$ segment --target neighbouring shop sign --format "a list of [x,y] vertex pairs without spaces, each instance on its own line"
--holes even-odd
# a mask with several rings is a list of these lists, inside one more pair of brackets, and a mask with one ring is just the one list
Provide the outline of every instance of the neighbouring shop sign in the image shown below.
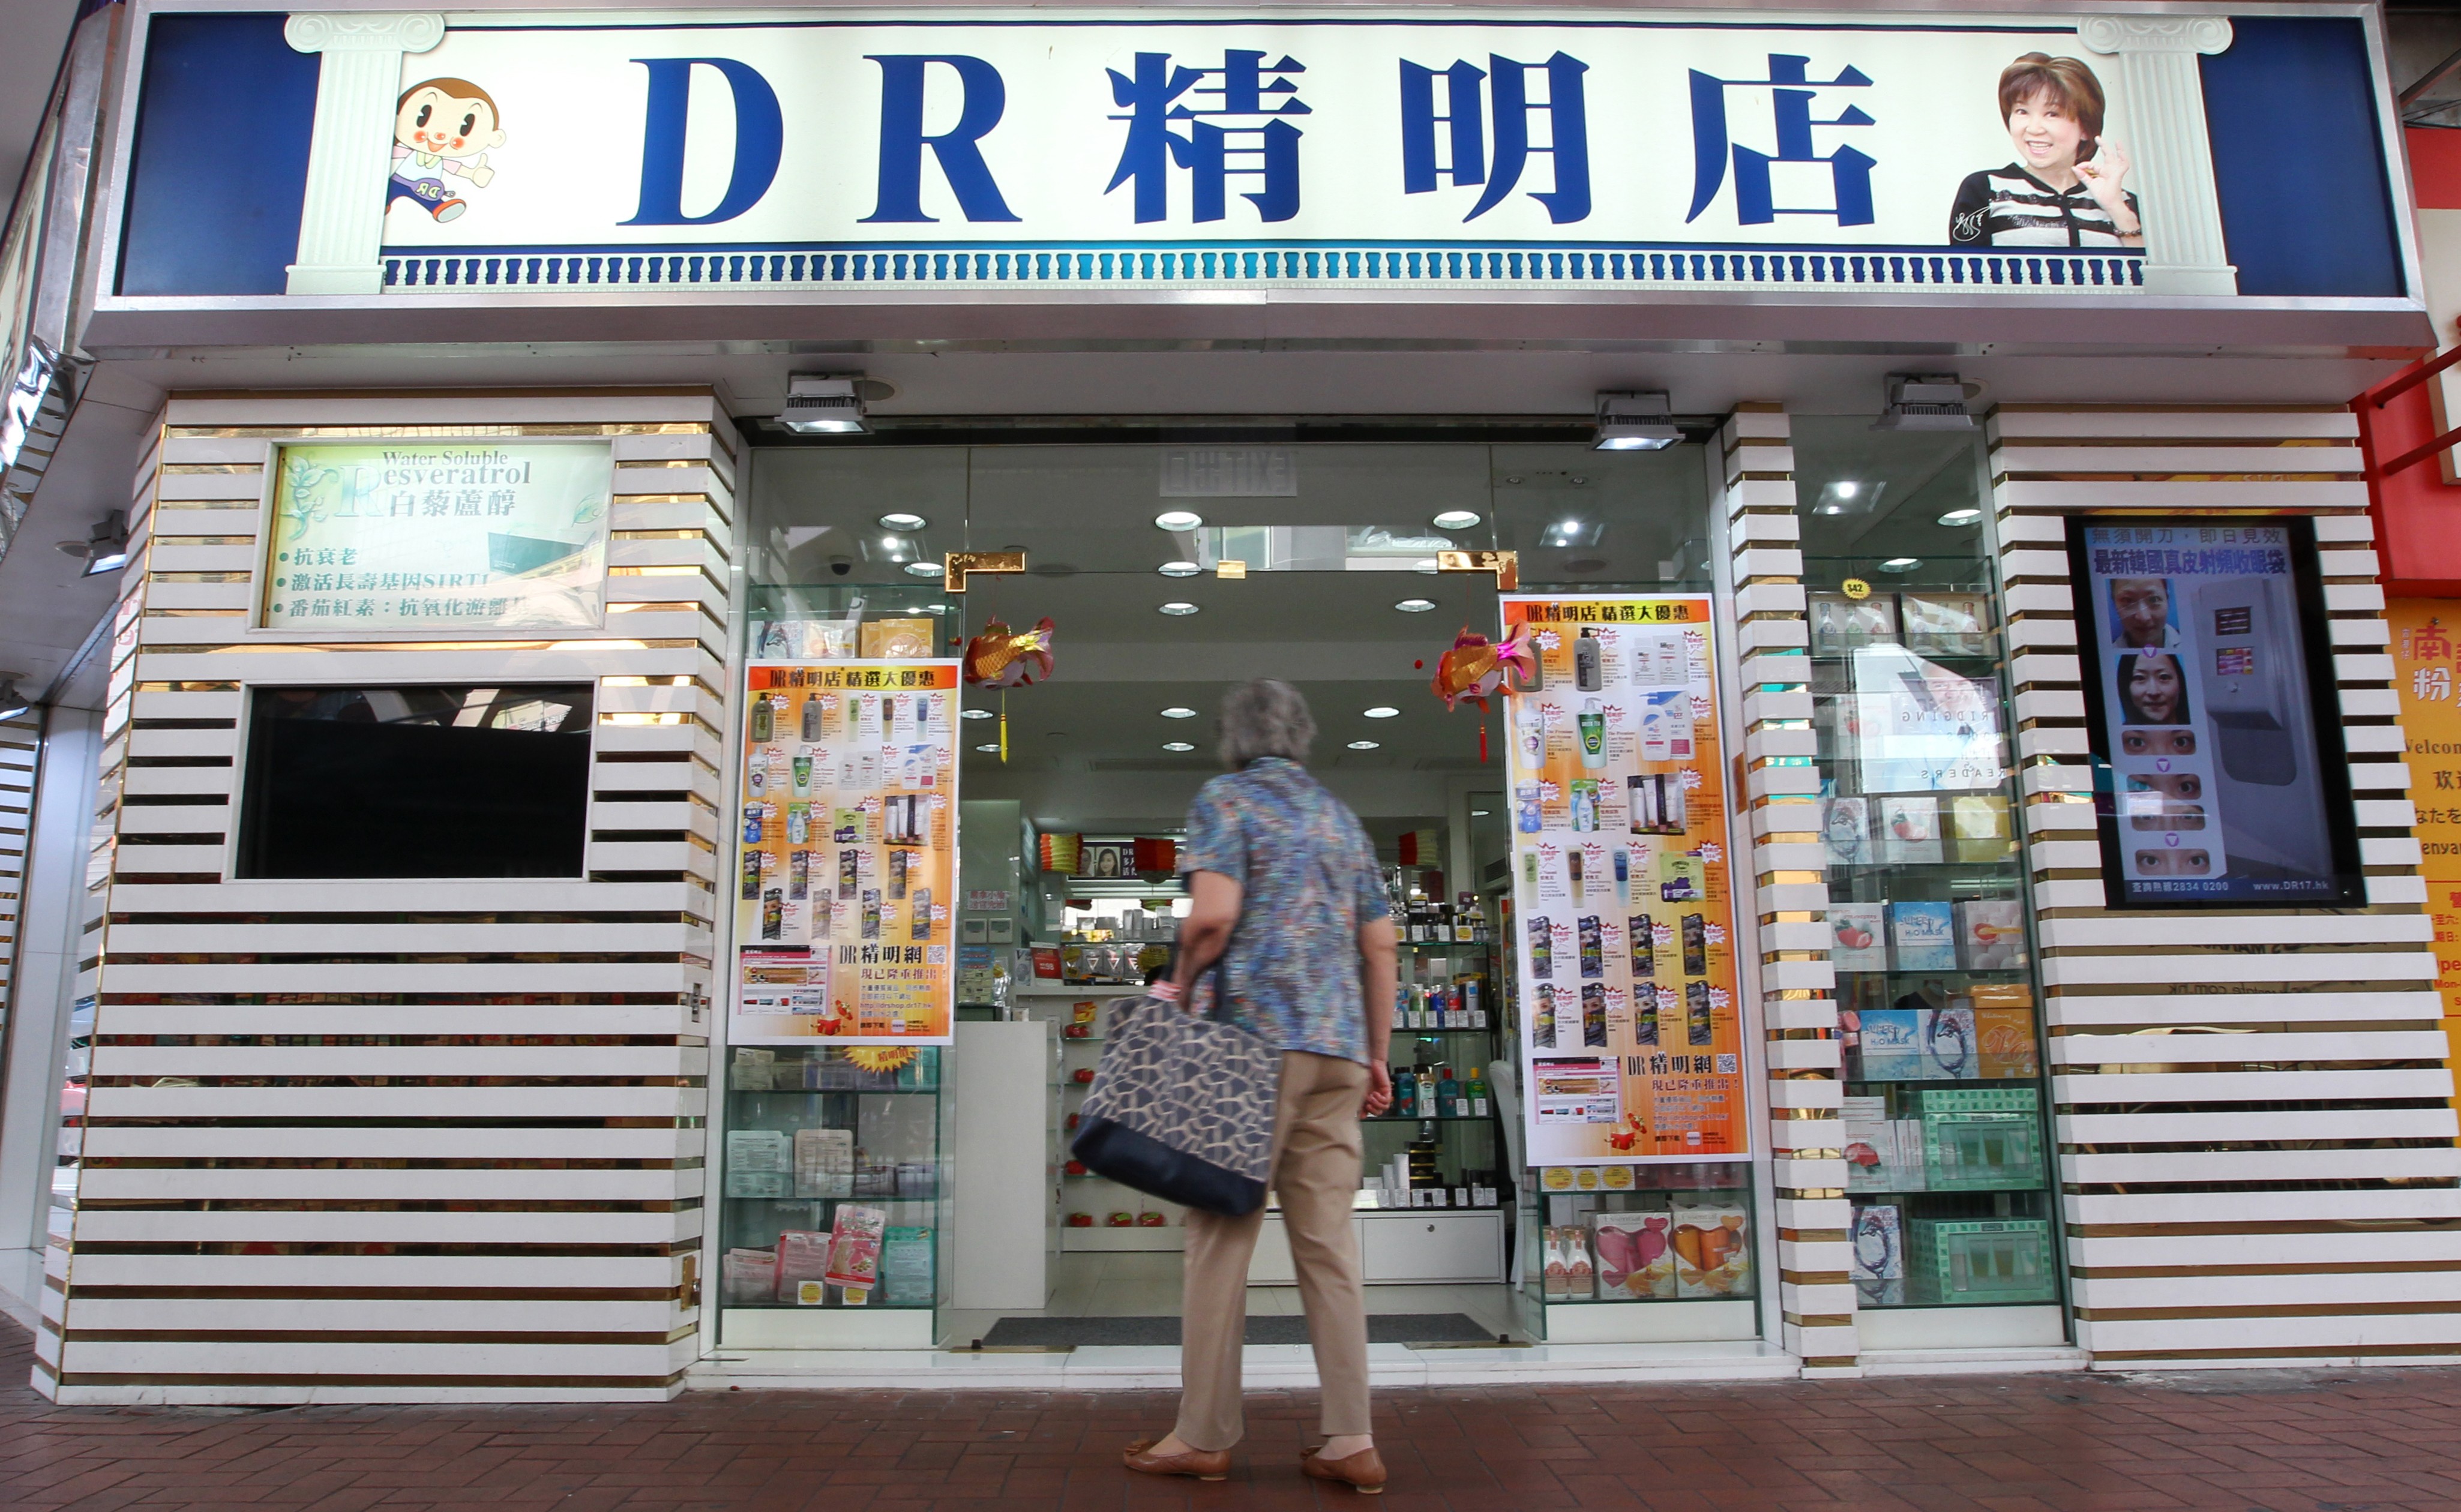
[[2398,695],[2415,815],[2414,833],[2422,845],[2421,870],[2427,884],[2445,1028],[2455,1063],[2461,1063],[2461,600],[2399,599],[2386,606],[2395,656],[2394,685]]
[[612,452],[606,441],[460,441],[407,438],[372,443],[281,445],[274,458],[268,556],[262,569],[262,624],[269,628],[328,630],[425,628],[462,630],[596,627],[604,615]]
[[755,662],[748,667],[737,873],[736,990],[731,1044],[943,1044],[953,1036],[954,975],[958,663],[952,660],[831,660],[820,662]]
[[1723,764],[1716,701],[1710,597],[1504,598],[1505,628],[1531,627],[1543,661],[1540,690],[1509,696],[1513,918],[1510,946],[1517,981],[1529,1164],[1538,1166],[1744,1158],[1749,1153]]
[[2076,517],[2067,536],[2080,599],[2079,640],[2090,740],[2110,786],[2098,796],[2110,905],[2121,907],[2358,905],[2365,901],[2311,522]]

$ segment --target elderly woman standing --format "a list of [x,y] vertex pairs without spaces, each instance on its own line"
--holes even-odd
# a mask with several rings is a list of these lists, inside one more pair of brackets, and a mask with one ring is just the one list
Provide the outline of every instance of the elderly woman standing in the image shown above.
[[[1219,716],[1220,756],[1230,773],[1207,782],[1191,807],[1182,866],[1194,901],[1183,928],[1174,981],[1185,1004],[1193,1000],[1193,984],[1219,960],[1227,1016],[1283,1051],[1270,1175],[1288,1230],[1321,1384],[1323,1445],[1301,1459],[1305,1475],[1380,1493],[1387,1475],[1370,1437],[1364,1300],[1351,1213],[1361,1172],[1360,1118],[1389,1107],[1388,1050],[1397,940],[1372,845],[1356,816],[1305,771],[1303,763],[1316,730],[1302,695],[1282,681],[1255,680],[1226,694]],[[1129,1446],[1124,1461],[1133,1471],[1222,1480],[1243,1431],[1241,1364],[1249,1265],[1264,1213],[1232,1218],[1190,1210],[1186,1226],[1182,1410],[1168,1437]]]

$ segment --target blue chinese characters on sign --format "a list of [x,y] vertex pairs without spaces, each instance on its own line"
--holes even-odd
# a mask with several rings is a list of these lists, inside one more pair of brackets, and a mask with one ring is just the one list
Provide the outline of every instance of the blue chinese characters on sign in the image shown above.
[[1261,180],[1261,188],[1241,192],[1267,224],[1289,221],[1300,210],[1300,130],[1288,118],[1311,114],[1291,76],[1306,70],[1289,54],[1267,66],[1264,52],[1233,49],[1217,69],[1176,66],[1167,53],[1136,53],[1133,77],[1108,69],[1114,103],[1127,112],[1109,118],[1129,123],[1121,156],[1105,195],[1130,182],[1137,224],[1166,220],[1169,175],[1173,165],[1188,174],[1192,221],[1202,224],[1225,219],[1229,180],[1235,178]]
[[[1873,118],[1849,102],[1832,118],[1813,119],[1812,102],[1819,90],[1869,88],[1873,81],[1851,65],[1842,68],[1835,78],[1823,82],[1808,78],[1808,56],[1774,53],[1767,55],[1768,77],[1761,79],[1725,80],[1697,70],[1689,71],[1695,158],[1695,190],[1685,224],[1696,221],[1717,198],[1725,180],[1731,156],[1738,224],[1768,224],[1781,215],[1832,216],[1839,226],[1871,224],[1874,219],[1871,175],[1876,160],[1845,143],[1824,157],[1815,150],[1813,127],[1862,128],[1875,124]],[[1729,90],[1767,90],[1775,153],[1766,153],[1731,139]],[[1829,170],[1830,200],[1827,205],[1781,205],[1776,202],[1775,164],[1825,165]]]
[[[1559,51],[1541,64],[1526,64],[1490,53],[1487,71],[1460,60],[1441,72],[1404,59],[1400,65],[1404,193],[1435,193],[1444,179],[1455,186],[1483,185],[1483,191],[1464,221],[1474,221],[1502,202],[1517,186],[1531,155],[1546,155],[1552,163],[1552,188],[1529,191],[1557,224],[1585,221],[1592,207],[1583,77],[1589,65]],[[1532,102],[1530,86],[1533,74],[1544,80],[1545,99]],[[1533,117],[1545,122],[1545,142],[1533,144],[1530,128]],[[1437,80],[1444,80],[1444,112],[1437,111]],[[1448,152],[1439,153],[1438,124],[1448,128],[1442,138]]]

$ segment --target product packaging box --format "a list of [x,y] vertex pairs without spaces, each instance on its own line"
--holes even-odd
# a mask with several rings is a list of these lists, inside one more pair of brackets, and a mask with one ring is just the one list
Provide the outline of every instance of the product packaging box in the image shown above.
[[1861,646],[1894,644],[1897,639],[1897,613],[1893,595],[1878,594],[1856,600],[1842,593],[1815,592],[1807,596],[1814,655],[1834,655]]
[[1954,860],[1961,863],[1988,863],[2002,861],[2013,853],[2010,813],[2006,799],[2001,795],[1968,794],[1954,796],[1948,802],[1948,826]]
[[1750,1296],[1752,1268],[1745,1210],[1741,1204],[1713,1201],[1687,1203],[1679,1200],[1672,1209],[1671,1246],[1677,1256],[1677,1296],[1686,1298],[1724,1298]]
[[934,622],[929,618],[891,618],[875,619],[862,626],[860,643],[863,659],[908,660],[929,658],[934,654]]
[[1885,972],[1889,969],[1884,903],[1831,903],[1828,909],[1832,968],[1839,971]]
[[1970,1000],[1956,997],[1946,1008],[1917,1010],[1917,1032],[1919,1038],[1924,1079],[1971,1079],[1980,1075],[1974,1014]]
[[854,1155],[853,1131],[843,1129],[807,1128],[795,1131],[793,1154],[794,1195],[799,1198],[837,1199],[853,1196]]
[[827,1253],[825,1282],[848,1290],[869,1291],[878,1282],[882,1243],[887,1225],[885,1208],[845,1203],[835,1207]]
[[1938,799],[1930,795],[1894,795],[1875,799],[1875,820],[1883,862],[1899,865],[1937,863],[1943,860]]
[[1930,1188],[1923,1159],[1922,1123],[1917,1118],[1900,1118],[1890,1121],[1890,1165],[1893,1175],[1893,1190],[1900,1193],[1924,1191]]
[[893,1305],[929,1306],[935,1300],[933,1229],[922,1226],[888,1226],[885,1231],[878,1270],[883,1302]]
[[2027,965],[2022,903],[2013,900],[1968,900],[1956,905],[1958,948],[1962,969],[1972,971],[2016,969]]
[[1976,1038],[1980,1059],[1980,1075],[1986,1078],[2029,1078],[2040,1075],[2040,1063],[2030,988],[2021,984],[1977,984],[1969,990],[1976,1019]]
[[1870,799],[1857,796],[1830,797],[1823,801],[1823,827],[1828,864],[1833,867],[1857,867],[1872,864],[1876,859],[1872,836]]
[[1847,1169],[1847,1188],[1851,1191],[1892,1191],[1890,1158],[1892,1151],[1892,1138],[1886,1114],[1886,1097],[1878,1096],[1847,1096],[1841,1099],[1840,1131]]
[[730,1068],[730,1084],[734,1091],[770,1091],[776,1051],[764,1048],[738,1047],[734,1051]]
[[1932,1305],[1994,1304],[2049,1301],[2057,1296],[2047,1220],[1948,1220],[1916,1218],[1909,1223],[1906,1247],[1910,1300]]
[[1904,637],[1908,649],[1920,654],[1969,656],[1988,654],[1991,621],[1987,596],[1979,593],[1910,592],[1898,596]]
[[730,1248],[721,1256],[721,1293],[725,1304],[731,1306],[767,1305],[777,1299],[778,1253],[769,1249]]
[[1552,1301],[1590,1300],[1594,1297],[1594,1272],[1586,1228],[1573,1225],[1550,1226],[1543,1231],[1546,1259],[1546,1299]]
[[1928,1184],[1931,1190],[2030,1190],[2043,1186],[2044,1157],[2037,1089],[2027,1086],[1967,1089],[1925,1088],[1915,1094],[1923,1159]]
[[760,1198],[781,1198],[789,1195],[791,1182],[791,1147],[787,1133],[774,1130],[737,1130],[727,1133],[725,1192],[728,1197]]
[[1593,1218],[1592,1243],[1596,1258],[1598,1294],[1603,1298],[1671,1298],[1677,1295],[1676,1258],[1671,1247],[1671,1215],[1663,1212],[1601,1212]]
[[823,1306],[826,1300],[826,1274],[830,1234],[821,1231],[788,1230],[781,1232],[777,1243],[776,1297],[779,1302],[802,1306]]
[[1952,905],[1946,901],[1892,902],[1889,905],[1893,969],[1899,972],[1956,971],[1958,968]]
[[1891,1008],[1863,1010],[1859,1014],[1858,1039],[1859,1079],[1872,1081],[1917,1079],[1923,1075],[1915,1011]]
[[1898,1205],[1878,1203],[1855,1207],[1851,1235],[1852,1245],[1851,1278],[1861,1302],[1868,1305],[1899,1305],[1907,1300],[1902,1210]]

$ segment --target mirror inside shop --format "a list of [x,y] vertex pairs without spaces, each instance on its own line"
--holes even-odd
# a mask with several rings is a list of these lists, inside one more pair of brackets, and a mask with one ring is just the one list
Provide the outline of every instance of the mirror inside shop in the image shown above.
[[[1509,598],[1695,597],[1711,594],[1710,462],[1701,440],[1622,455],[1487,429],[1457,439],[1261,445],[919,443],[913,432],[828,444],[763,435],[751,474],[747,677],[783,692],[747,717],[739,972],[722,1100],[721,1343],[727,1347],[1053,1346],[1176,1343],[1184,1211],[1081,1167],[1068,1152],[1114,1010],[1167,967],[1188,901],[1180,873],[1189,802],[1218,765],[1212,716],[1226,690],[1261,675],[1295,685],[1317,724],[1309,769],[1362,820],[1402,940],[1389,1054],[1395,1106],[1367,1122],[1354,1216],[1374,1340],[1400,1343],[1754,1339],[1772,1246],[1747,1153],[1547,1160],[1528,1132],[1562,1111],[1561,1088],[1523,1086],[1529,1046],[1595,1046],[1613,1069],[1635,1033],[1618,1006],[1611,1041],[1594,982],[1526,994],[1538,886],[1508,772],[1509,699],[1447,706],[1433,686],[1464,631],[1501,641]],[[2047,1286],[2039,1087],[2021,916],[2001,748],[1990,760],[1997,850],[1960,799],[1936,797],[1927,822],[1980,836],[1921,845],[1882,797],[1914,777],[1838,756],[1829,814],[1866,805],[1851,896],[1877,922],[1850,1118],[1879,1163],[1856,1169],[1857,1234],[1873,1229],[1873,1306],[2026,1300]],[[739,1033],[752,1008],[783,1011],[798,950],[881,940],[880,959],[953,966],[954,1043],[912,1046]],[[1843,520],[1821,569],[1888,587],[1980,589],[1980,533],[1966,523],[1913,526],[1865,510]],[[1864,652],[1898,648],[1873,678],[1936,668],[1982,689],[1998,738],[1997,644],[1986,616],[1969,656],[1872,637],[1819,653],[1824,768]],[[1946,467],[1855,432],[1864,482],[1921,510],[1978,489],[1971,437]],[[989,676],[899,695],[804,696],[838,663],[960,658]],[[1250,1313],[1299,1326],[1289,1238],[1271,1198],[1250,1275]],[[2000,956],[1931,961],[1907,933],[1936,904],[1944,931],[2017,921]],[[1723,946],[1730,915],[1700,907],[1658,954],[1697,971],[1705,930]],[[1515,552],[1520,584],[1502,595],[1493,570],[1446,570],[1440,552]],[[1555,951],[1593,978],[1594,919]],[[1686,982],[1670,1000],[1706,1030],[1705,987]],[[1616,848],[1615,897],[1641,889]],[[1882,543],[1919,571],[1864,563]],[[948,557],[977,563],[955,592]]]

